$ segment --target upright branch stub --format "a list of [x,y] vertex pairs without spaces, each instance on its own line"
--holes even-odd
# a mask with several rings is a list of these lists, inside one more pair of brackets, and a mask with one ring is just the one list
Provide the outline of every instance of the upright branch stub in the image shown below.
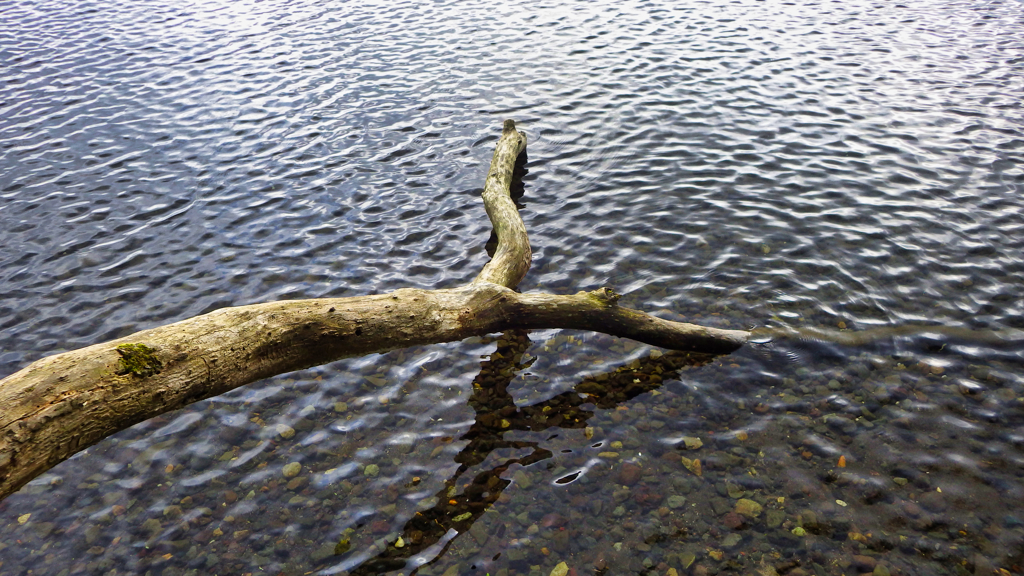
[[491,222],[498,242],[493,258],[483,268],[479,275],[474,279],[474,283],[488,282],[514,289],[525,276],[531,266],[532,254],[525,226],[510,195],[510,187],[517,158],[526,149],[527,139],[525,133],[516,130],[514,121],[508,118],[504,122],[502,135],[496,146],[482,195],[486,211]]

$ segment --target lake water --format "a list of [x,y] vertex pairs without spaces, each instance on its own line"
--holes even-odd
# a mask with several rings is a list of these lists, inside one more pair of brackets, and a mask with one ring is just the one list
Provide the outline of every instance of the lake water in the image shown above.
[[621,303],[666,317],[731,328],[762,328],[758,342],[720,359],[678,355],[592,333],[544,331],[417,348],[336,363],[260,382],[131,428],[64,462],[0,504],[0,574],[276,574],[503,575],[596,574],[1021,574],[1024,566],[1024,7],[1017,1],[801,2],[587,2],[45,1],[9,0],[0,20],[0,376],[38,358],[224,307],[280,299],[377,293],[408,286],[449,288],[471,280],[485,261],[489,224],[478,196],[503,119],[513,117],[530,138],[522,211],[535,252],[533,268],[521,288],[563,293],[609,286],[624,294]]

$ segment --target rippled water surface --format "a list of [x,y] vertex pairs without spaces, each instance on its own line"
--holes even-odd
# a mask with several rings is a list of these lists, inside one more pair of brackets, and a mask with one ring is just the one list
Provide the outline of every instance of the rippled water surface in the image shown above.
[[451,287],[470,280],[484,263],[490,226],[478,197],[503,118],[513,118],[530,137],[522,211],[536,256],[523,289],[566,293],[609,285],[625,295],[621,303],[667,317],[732,328],[764,327],[758,342],[720,359],[679,355],[596,334],[549,331],[402,350],[273,378],[138,425],[64,462],[0,504],[0,574],[378,574],[548,576],[564,562],[570,574],[1003,574],[1024,572],[1024,113],[1024,8],[1018,1],[800,2],[316,2],[305,0],[202,2],[11,1],[0,14],[0,376],[12,373],[38,358],[228,306],[279,299],[355,295],[409,287]]

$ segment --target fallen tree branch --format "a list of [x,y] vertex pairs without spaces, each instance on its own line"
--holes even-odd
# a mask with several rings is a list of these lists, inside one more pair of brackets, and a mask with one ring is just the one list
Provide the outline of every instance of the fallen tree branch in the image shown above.
[[452,341],[514,329],[566,328],[597,331],[671,349],[715,353],[734,351],[749,339],[749,333],[668,321],[617,305],[618,295],[608,288],[572,295],[520,294],[513,290],[529,270],[531,255],[525,227],[508,193],[516,160],[525,147],[527,138],[507,119],[485,183],[484,202],[499,241],[495,254],[476,279],[465,287],[437,290],[403,289],[387,294],[357,297],[286,301],[227,308],[115,340],[43,358],[0,381],[0,500],[6,497],[38,475],[103,438],[152,417],[268,377],[341,359],[418,345]]

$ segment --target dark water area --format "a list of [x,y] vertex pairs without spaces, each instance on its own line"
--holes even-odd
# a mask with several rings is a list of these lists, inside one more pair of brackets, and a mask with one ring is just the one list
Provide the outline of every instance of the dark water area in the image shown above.
[[0,8],[0,376],[11,374],[36,359],[220,308],[279,299],[359,295],[408,287],[451,287],[470,280],[484,263],[490,227],[478,196],[503,119],[513,117],[530,138],[521,210],[534,248],[534,266],[520,289],[566,293],[609,286],[624,294],[620,303],[664,317],[759,332],[756,343],[719,358],[673,353],[598,334],[558,331],[515,333],[343,361],[260,382],[135,426],[64,462],[0,503],[0,574],[387,574],[391,575],[1022,574],[1024,565],[1024,5],[1017,1],[570,3],[232,1],[228,2],[11,2]]

